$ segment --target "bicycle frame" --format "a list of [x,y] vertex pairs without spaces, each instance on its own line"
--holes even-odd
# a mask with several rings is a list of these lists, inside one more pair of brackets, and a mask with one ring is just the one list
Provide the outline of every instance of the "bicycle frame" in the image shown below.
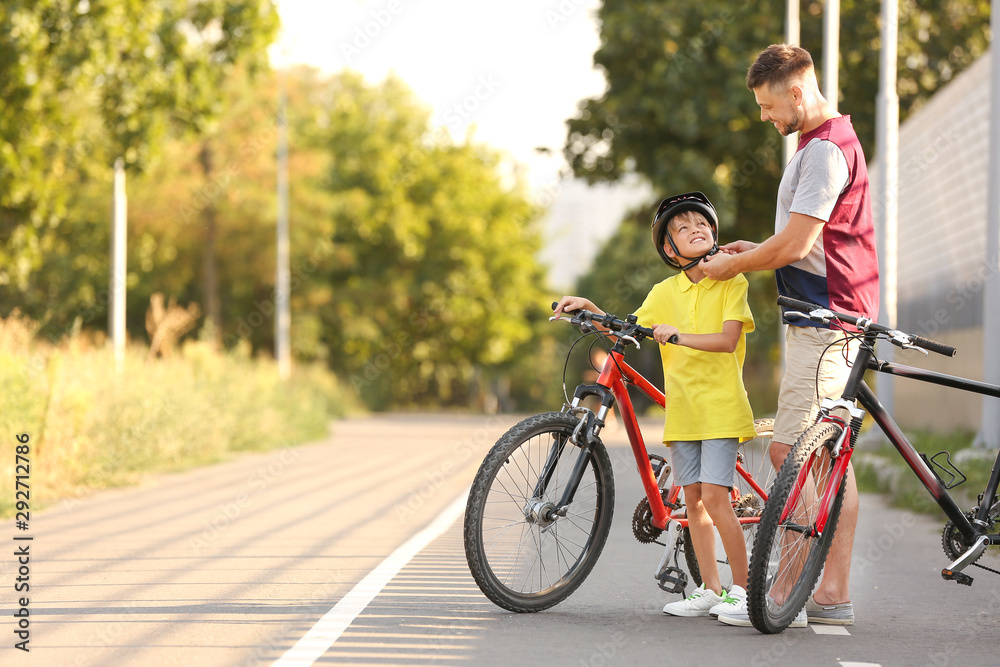
[[[601,407],[597,415],[598,425],[603,427],[606,414],[617,400],[637,467],[652,514],[651,524],[657,528],[665,529],[671,520],[678,522],[681,527],[688,527],[687,517],[673,517],[673,511],[678,508],[677,501],[682,488],[674,484],[665,500],[662,495],[649,457],[625,382],[635,385],[640,391],[661,408],[665,408],[665,396],[644,377],[625,362],[622,344],[620,340],[612,349],[595,384],[578,386],[571,406],[578,407],[586,396],[597,396],[601,401]],[[737,461],[736,471],[763,501],[767,500],[767,493]],[[759,522],[759,516],[737,518],[741,524]],[[739,494],[734,486],[732,491],[733,501],[738,500]]]
[[[856,399],[873,419],[953,524],[970,543],[984,534],[992,545],[1000,544],[1000,534],[985,534],[989,512],[992,508],[1000,479],[1000,451],[998,453],[980,505],[972,521],[961,511],[943,483],[912,445],[863,379],[864,373],[868,369],[891,375],[1000,398],[1000,386],[889,362],[878,362],[871,351],[876,337],[872,334],[865,334],[865,344],[860,347],[841,400],[832,402],[832,407],[858,410],[850,425],[830,414],[827,408],[822,411],[819,422],[835,421],[845,426],[845,433],[851,444],[836,457],[838,463],[821,504],[813,530],[820,533],[825,525],[835,494],[846,471],[860,423],[857,412],[862,419],[865,413],[852,407]],[[801,483],[797,483],[794,491],[798,491]]]

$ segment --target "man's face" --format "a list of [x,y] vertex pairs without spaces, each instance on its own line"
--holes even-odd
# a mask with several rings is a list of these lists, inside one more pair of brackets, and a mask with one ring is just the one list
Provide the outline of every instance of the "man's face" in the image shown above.
[[776,87],[766,84],[753,90],[757,102],[761,109],[761,120],[765,122],[771,122],[784,137],[799,131],[802,125],[802,119],[796,104],[795,96],[790,86],[782,86]]

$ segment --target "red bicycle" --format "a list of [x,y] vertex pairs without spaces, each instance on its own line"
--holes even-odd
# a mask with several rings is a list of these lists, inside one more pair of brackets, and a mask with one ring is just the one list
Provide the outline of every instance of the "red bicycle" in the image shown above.
[[[632,518],[633,535],[642,543],[657,543],[665,548],[655,575],[662,590],[683,595],[689,579],[701,585],[700,569],[690,539],[681,487],[671,484],[670,466],[663,456],[648,454],[626,385],[633,385],[660,407],[665,407],[664,394],[623,360],[626,347],[654,337],[652,330],[638,325],[633,314],[624,320],[580,310],[564,320],[579,326],[586,337],[594,334],[600,341],[615,338],[595,384],[580,384],[561,411],[541,413],[523,420],[504,434],[489,452],[474,478],[465,513],[464,542],[469,568],[480,589],[494,603],[514,612],[537,612],[553,606],[571,595],[591,572],[605,545],[611,525],[615,496],[612,463],[601,436],[609,412],[617,402],[645,493]],[[774,420],[757,420],[757,438],[741,445],[732,492],[732,504],[744,531],[748,550],[752,545],[767,496],[765,489],[774,473],[767,452]],[[724,588],[731,586],[731,574],[718,536],[716,548]],[[600,406],[596,412],[582,405],[588,397],[596,398]],[[684,554],[688,572],[680,568],[679,554]],[[596,328],[596,323],[610,331],[610,335]],[[666,529],[667,540],[658,541]]]

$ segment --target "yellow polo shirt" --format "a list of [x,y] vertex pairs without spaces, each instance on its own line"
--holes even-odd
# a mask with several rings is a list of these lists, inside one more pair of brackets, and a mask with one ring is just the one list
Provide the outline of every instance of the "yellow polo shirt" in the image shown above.
[[677,440],[698,440],[733,437],[744,439],[755,437],[752,412],[742,378],[746,334],[755,330],[754,321],[747,300],[748,282],[742,274],[721,283],[706,277],[697,283],[692,283],[683,271],[653,287],[642,305],[635,313],[640,324],[649,328],[666,323],[677,327],[680,332],[700,334],[721,333],[724,320],[743,321],[743,329],[734,353],[707,352],[670,344],[660,346],[665,381],[666,419],[663,439],[665,443]]

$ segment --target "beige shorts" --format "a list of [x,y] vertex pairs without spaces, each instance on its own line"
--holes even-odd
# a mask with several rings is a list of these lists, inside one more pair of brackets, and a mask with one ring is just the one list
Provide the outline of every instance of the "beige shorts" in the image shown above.
[[[773,435],[773,442],[794,445],[800,434],[815,422],[822,398],[840,396],[846,384],[859,344],[857,340],[847,341],[843,332],[813,327],[788,326],[786,334],[785,370],[780,386]],[[845,359],[845,347],[847,347],[847,359]],[[817,385],[817,366],[819,370]]]

